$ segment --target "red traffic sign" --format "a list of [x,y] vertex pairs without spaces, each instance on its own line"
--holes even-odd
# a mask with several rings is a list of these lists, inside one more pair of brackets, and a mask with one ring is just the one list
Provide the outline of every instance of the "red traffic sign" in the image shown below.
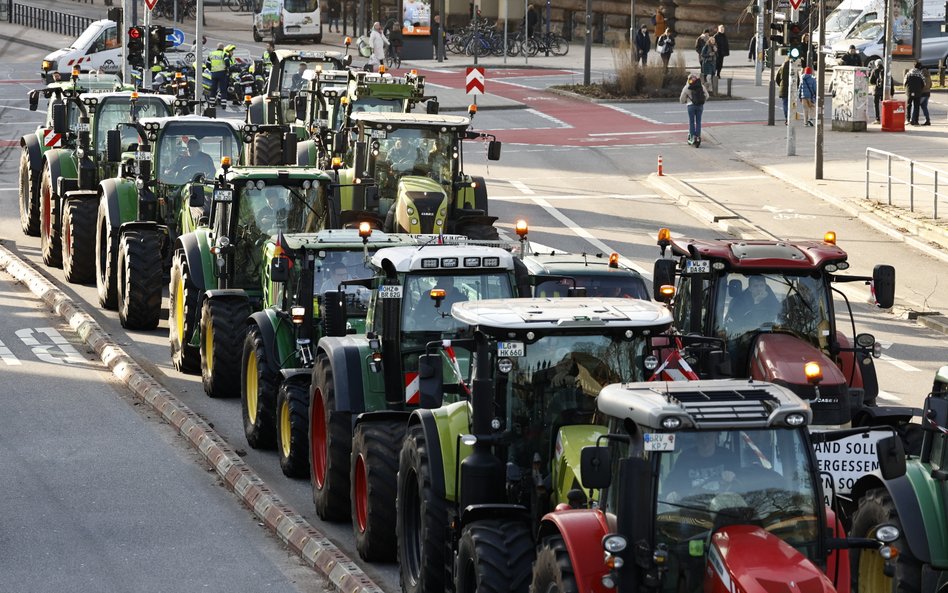
[[468,67],[466,75],[466,93],[470,95],[485,94],[485,69],[482,67]]
[[[789,0],[791,7],[795,10],[799,9],[803,1],[804,0]],[[146,0],[147,3],[148,0]]]
[[157,4],[157,0],[144,0],[146,6],[148,10],[152,10],[156,5]]

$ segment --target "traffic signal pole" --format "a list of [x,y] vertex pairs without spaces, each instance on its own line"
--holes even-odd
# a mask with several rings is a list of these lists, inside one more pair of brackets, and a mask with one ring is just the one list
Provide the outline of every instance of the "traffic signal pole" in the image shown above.
[[764,38],[765,4],[764,0],[757,0],[756,38],[755,49],[755,86],[762,86],[762,77],[764,62],[764,51],[765,43]]
[[[204,0],[197,0],[197,13],[195,33],[195,68],[194,97],[197,102],[195,109],[196,114],[200,112],[200,102],[203,97],[203,79],[204,67],[203,46],[203,30]],[[442,28],[444,25],[444,18],[442,15]]]
[[126,15],[125,22],[121,29],[120,34],[123,35],[122,42],[123,51],[122,78],[123,82],[129,83],[131,79],[129,63],[129,38],[128,31],[130,27],[135,25],[134,17],[128,19],[128,16],[133,14],[130,5],[133,6],[134,2],[131,0],[122,0],[123,15]]
[[151,29],[151,11],[146,8],[144,18],[144,28],[145,32],[144,49],[144,63],[142,69],[142,88],[151,89],[152,78],[151,74],[150,61]]
[[823,179],[824,120],[825,84],[825,61],[823,51],[825,43],[825,0],[819,0],[819,10],[818,17],[819,37],[818,50],[816,54],[817,66],[817,103],[816,108],[815,157],[815,179]]

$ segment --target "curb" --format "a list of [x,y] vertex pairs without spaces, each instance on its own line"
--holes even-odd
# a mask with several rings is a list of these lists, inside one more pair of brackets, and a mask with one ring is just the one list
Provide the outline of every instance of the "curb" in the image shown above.
[[371,580],[358,565],[341,552],[333,543],[270,490],[268,486],[207,423],[163,387],[120,347],[112,339],[91,316],[74,303],[70,298],[28,264],[4,247],[0,245],[0,267],[26,286],[68,324],[130,390],[177,430],[213,467],[224,482],[253,513],[262,522],[299,557],[311,567],[323,574],[338,590],[347,593],[383,593],[383,589]]
[[744,239],[761,239],[762,233],[742,217],[704,195],[699,191],[669,175],[660,176],[655,173],[650,173],[644,182],[648,185],[659,192],[671,197],[679,207],[689,211],[692,215],[710,226],[730,235]]
[[9,42],[51,52],[55,51],[60,48],[52,46],[22,38],[16,37],[10,35],[0,34],[0,40]]

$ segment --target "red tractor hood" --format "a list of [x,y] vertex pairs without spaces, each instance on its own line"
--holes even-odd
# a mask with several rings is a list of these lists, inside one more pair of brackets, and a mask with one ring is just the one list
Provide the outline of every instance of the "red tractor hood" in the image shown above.
[[708,555],[704,593],[836,593],[832,583],[812,562],[787,543],[757,526],[737,525],[720,528],[712,537],[711,548]]
[[812,361],[821,364],[823,376],[820,386],[847,385],[847,380],[836,364],[820,350],[804,340],[789,334],[781,333],[763,333],[758,336],[750,359],[750,375],[753,379],[767,381],[789,386],[808,384],[804,371],[804,364]]

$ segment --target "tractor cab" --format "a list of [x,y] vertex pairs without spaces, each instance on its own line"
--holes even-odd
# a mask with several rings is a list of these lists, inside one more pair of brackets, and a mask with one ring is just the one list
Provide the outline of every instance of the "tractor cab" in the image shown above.
[[259,125],[281,125],[292,124],[300,118],[296,108],[296,97],[300,91],[308,87],[316,71],[327,70],[339,71],[345,70],[351,58],[339,52],[276,50],[276,61],[272,65],[263,95],[251,98],[247,122]]
[[[839,274],[849,268],[846,252],[835,244],[835,233],[827,233],[823,241],[700,240],[672,238],[666,228],[658,235],[663,257],[655,262],[655,299],[669,300],[661,291],[662,286],[675,286],[672,308],[678,330],[686,335],[693,334],[723,341],[730,359],[727,368],[716,369],[721,375],[769,381],[784,385],[812,403],[817,425],[847,424],[866,404],[874,405],[878,389],[872,357],[880,352],[873,336],[864,333],[850,338],[844,331],[855,326],[846,295],[832,287],[835,283],[860,282],[871,284],[879,307],[891,308],[894,296],[894,267],[877,264],[871,277]],[[841,327],[837,326],[834,295],[846,304],[849,320]],[[821,371],[820,378],[805,376],[803,362],[817,362]]]
[[523,260],[530,274],[533,287],[533,297],[555,298],[576,296],[632,298],[646,300],[650,299],[649,292],[644,279],[639,272],[621,263],[617,252],[606,256],[601,253],[592,254],[553,251],[546,253],[535,252],[523,256]]

